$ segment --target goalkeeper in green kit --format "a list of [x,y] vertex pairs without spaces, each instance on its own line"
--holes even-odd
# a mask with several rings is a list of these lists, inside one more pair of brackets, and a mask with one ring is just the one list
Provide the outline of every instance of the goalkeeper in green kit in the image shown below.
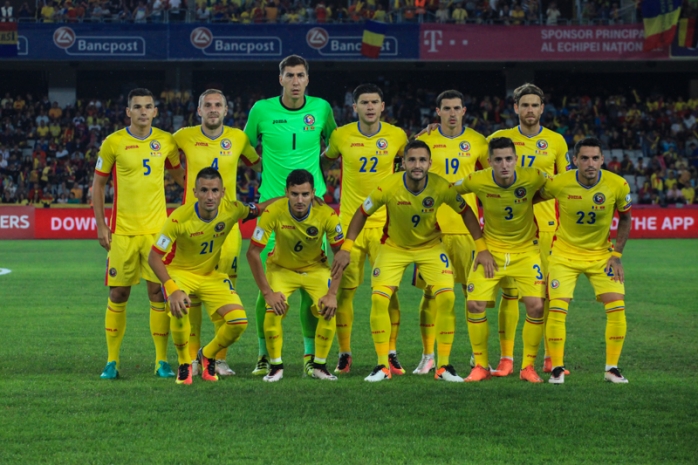
[[[259,189],[261,202],[276,197],[285,195],[286,179],[290,172],[296,169],[306,169],[313,175],[317,197],[323,197],[326,191],[320,160],[322,139],[327,142],[336,125],[331,107],[328,102],[320,98],[304,95],[309,82],[308,63],[304,58],[293,54],[283,59],[279,65],[280,72],[279,81],[282,87],[282,96],[258,101],[252,108],[244,130],[254,148],[262,142],[262,181]],[[304,368],[306,373],[313,370],[314,342],[317,319],[311,313],[312,300],[306,292],[301,289],[301,301],[300,316],[304,340]],[[266,375],[269,369],[269,359],[264,335],[265,299],[260,292],[256,304],[256,315],[259,356],[253,375]],[[273,250],[276,238],[272,235],[262,254],[264,258]]]

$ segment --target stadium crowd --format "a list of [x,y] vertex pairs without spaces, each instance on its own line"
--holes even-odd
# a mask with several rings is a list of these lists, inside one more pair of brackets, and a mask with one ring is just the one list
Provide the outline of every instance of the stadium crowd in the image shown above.
[[[642,95],[633,90],[626,95],[593,96],[583,95],[556,95],[547,97],[542,124],[562,135],[570,147],[586,136],[598,137],[606,147],[606,168],[626,177],[639,204],[695,204],[695,190],[698,186],[698,99],[672,98],[658,94]],[[62,108],[46,96],[17,95],[7,92],[0,100],[0,202],[7,204],[90,204],[91,177],[102,140],[111,133],[130,124],[125,112],[125,96],[105,101],[97,99],[79,99],[76,104]],[[434,101],[439,90],[405,87],[387,93],[384,120],[405,129],[408,135],[414,134],[436,119]],[[466,125],[486,136],[497,130],[515,126],[518,122],[511,99],[500,96],[484,96],[466,95]],[[200,124],[196,112],[196,101],[191,93],[165,89],[157,101],[159,115],[153,123],[157,127],[172,132],[184,126]],[[226,125],[243,129],[252,105],[265,96],[254,93],[229,97],[229,112],[225,120]],[[244,200],[257,199],[259,179],[255,171],[240,169],[238,176],[238,197]],[[342,125],[355,120],[350,92],[330,98],[337,123]],[[340,169],[336,165],[325,172],[328,183],[327,201],[334,204],[339,197]],[[181,203],[182,189],[171,179],[166,180],[166,194],[168,203]],[[107,185],[106,202],[113,201],[113,186]]]
[[26,1],[17,9],[7,0],[2,11],[2,20],[37,21],[48,23],[61,22],[131,22],[138,23],[176,21],[235,23],[356,23],[370,19],[391,23],[407,22],[472,23],[501,24],[507,25],[538,24],[552,25],[565,24],[573,19],[584,24],[616,24],[640,21],[639,8],[622,8],[619,0],[586,0],[578,11],[571,5],[560,2],[561,11],[556,1],[526,0],[300,0],[199,0],[189,3],[178,0],[46,0],[35,7]]

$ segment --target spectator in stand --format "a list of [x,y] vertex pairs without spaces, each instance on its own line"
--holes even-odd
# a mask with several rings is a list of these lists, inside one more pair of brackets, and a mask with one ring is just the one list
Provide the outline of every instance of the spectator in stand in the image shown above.
[[450,21],[450,14],[447,3],[443,2],[440,2],[435,14],[435,19],[437,23],[446,23]]
[[196,11],[196,16],[198,20],[204,22],[208,22],[210,19],[211,15],[211,11],[209,7],[203,2],[200,2],[198,8]]
[[0,22],[15,22],[14,10],[9,0],[5,0],[4,5],[0,9]]
[[468,18],[468,12],[463,6],[463,2],[457,2],[454,9],[452,13],[452,20],[457,24],[464,24]]
[[34,14],[32,10],[29,6],[28,2],[23,2],[18,13],[18,17],[20,21],[25,20],[33,19],[34,18]]
[[149,15],[149,11],[146,5],[143,0],[139,0],[137,7],[133,11],[132,16],[132,20],[136,23],[146,23]]
[[55,10],[54,5],[52,0],[50,0],[42,6],[41,11],[41,16],[42,22],[47,23],[53,23],[54,21]]
[[614,173],[619,174],[621,171],[621,165],[616,156],[612,156],[612,160],[608,165],[608,170]]
[[513,10],[509,13],[512,20],[512,25],[522,25],[526,15],[522,7],[519,3],[515,3]]
[[623,159],[620,165],[620,175],[634,175],[636,171],[634,165],[632,161],[627,153],[623,154]]
[[279,9],[277,3],[273,0],[268,0],[265,7],[266,13],[266,21],[269,23],[276,23],[278,19]]

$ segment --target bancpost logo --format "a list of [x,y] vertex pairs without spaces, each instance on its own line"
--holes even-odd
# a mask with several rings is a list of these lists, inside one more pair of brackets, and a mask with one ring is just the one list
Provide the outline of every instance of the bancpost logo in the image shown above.
[[274,57],[282,55],[282,43],[281,38],[274,36],[217,36],[213,34],[211,30],[205,27],[198,27],[191,31],[190,38],[191,44],[205,55],[215,57],[236,57],[253,56],[257,57],[261,56]]
[[[321,56],[340,57],[361,57],[362,36],[331,36],[326,29],[319,27],[314,27],[309,30],[306,35],[306,41],[309,46],[317,51]],[[389,57],[398,56],[398,40],[393,36],[386,36],[383,43],[380,53],[381,57]]]
[[59,48],[64,50],[66,54],[76,56],[101,56],[105,57],[114,56],[146,56],[146,42],[144,38],[139,36],[78,36],[72,28],[68,27],[61,27],[56,29],[53,35],[54,44]]

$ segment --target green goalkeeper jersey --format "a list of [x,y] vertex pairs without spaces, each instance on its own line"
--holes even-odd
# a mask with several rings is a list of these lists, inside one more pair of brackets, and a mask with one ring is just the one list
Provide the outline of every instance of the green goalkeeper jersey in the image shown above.
[[306,169],[314,176],[316,195],[322,196],[327,192],[320,163],[321,138],[327,142],[336,125],[331,107],[327,101],[317,97],[305,96],[305,104],[299,109],[289,109],[282,104],[280,96],[258,101],[252,108],[244,130],[253,146],[258,146],[260,139],[263,145],[262,162],[262,182],[260,188],[260,202],[278,196],[285,196],[286,178],[295,169]]

